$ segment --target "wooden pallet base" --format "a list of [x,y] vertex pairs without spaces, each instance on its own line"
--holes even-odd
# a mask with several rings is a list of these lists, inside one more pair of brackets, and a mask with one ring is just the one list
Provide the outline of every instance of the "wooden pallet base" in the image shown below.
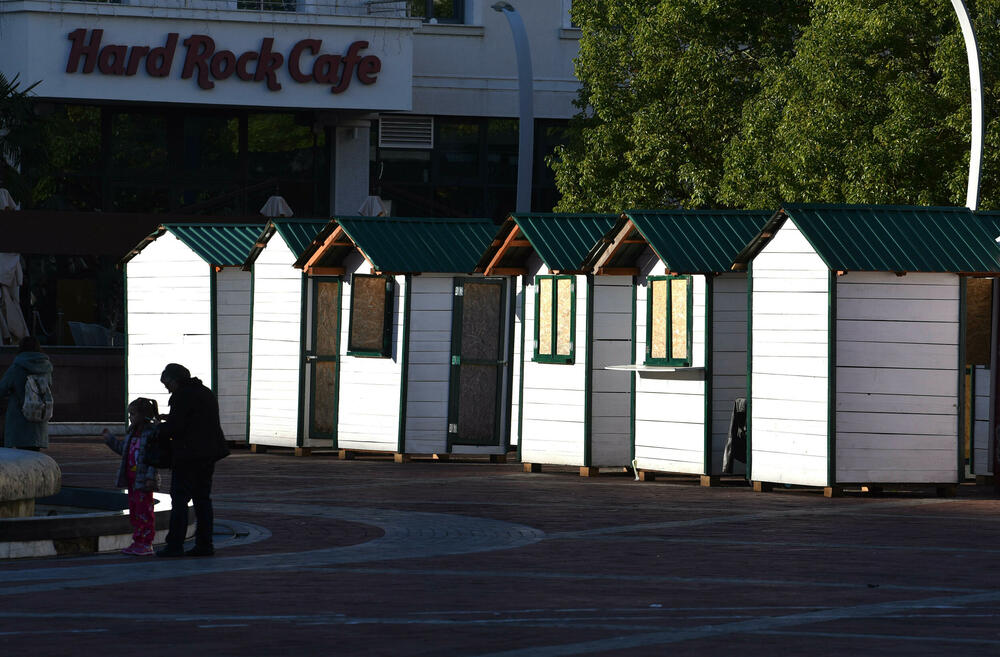
[[994,475],[976,475],[975,480],[976,485],[990,486],[995,485],[996,480]]
[[640,481],[655,481],[656,477],[656,473],[651,471],[641,470],[638,473],[638,477]]
[[705,487],[715,487],[720,485],[720,477],[716,475],[700,475],[700,486]]
[[936,486],[936,493],[937,497],[948,498],[955,497],[957,494],[957,485],[951,484],[953,485],[942,485]]
[[831,487],[824,487],[823,491],[824,497],[830,498],[841,497],[843,496],[844,488],[837,486]]
[[260,453],[265,453],[268,451],[268,447],[264,445],[258,444],[250,444],[250,452],[255,454]]
[[296,447],[293,454],[297,457],[306,457],[311,456],[312,448],[308,447]]
[[489,463],[507,463],[507,454],[490,454],[489,457]]
[[752,488],[754,492],[769,492],[773,491],[774,485],[773,483],[760,481],[752,481]]
[[591,466],[583,466],[579,468],[579,473],[581,477],[595,477],[599,476],[599,468]]
[[393,454],[393,462],[399,464],[410,462],[412,459],[412,455],[404,453],[397,453],[399,452]]
[[530,473],[537,473],[542,471],[542,465],[538,463],[530,463],[526,462],[522,464],[523,472]]

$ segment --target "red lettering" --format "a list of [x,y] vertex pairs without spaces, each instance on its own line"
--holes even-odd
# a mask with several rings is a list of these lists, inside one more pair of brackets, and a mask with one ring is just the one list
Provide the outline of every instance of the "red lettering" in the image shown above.
[[342,57],[339,55],[321,55],[315,60],[313,68],[313,79],[318,83],[335,83],[339,78],[339,69]]
[[124,75],[125,71],[125,61],[127,53],[127,46],[115,45],[107,45],[100,51],[98,68],[102,74]]
[[331,93],[338,94],[346,90],[349,86],[354,68],[361,59],[358,55],[358,51],[368,47],[369,43],[366,41],[356,41],[349,46],[347,54],[343,61],[343,66],[338,84],[331,88]]
[[236,67],[236,57],[234,53],[226,49],[215,54],[211,60],[210,67],[213,77],[219,80],[224,80],[231,76]]
[[362,58],[358,64],[357,71],[357,78],[362,84],[369,85],[376,82],[377,74],[381,69],[381,62],[379,58],[375,56],[370,55]]
[[263,40],[259,56],[258,64],[254,79],[257,82],[267,79],[267,88],[272,91],[276,91],[281,89],[281,85],[277,80],[275,71],[280,68],[284,60],[284,55],[271,51],[274,39],[269,37]]
[[76,73],[80,58],[84,57],[83,73],[88,74],[94,71],[97,60],[103,33],[103,29],[92,30],[89,43],[83,45],[87,30],[80,28],[71,32],[68,37],[73,42],[66,69],[66,73]]
[[302,73],[300,66],[300,58],[303,51],[307,50],[316,55],[323,41],[316,39],[305,39],[296,43],[289,54],[288,68],[291,76],[294,81],[301,83],[309,82],[312,78],[308,75]]
[[252,51],[249,51],[242,54],[237,60],[236,71],[237,75],[241,80],[248,81],[253,80],[254,75],[247,70],[248,63],[258,59],[258,54]]
[[146,46],[132,46],[125,74],[129,76],[135,75],[143,58],[149,53],[150,48]]
[[215,41],[207,35],[193,35],[183,41],[183,45],[187,46],[187,53],[180,78],[185,79],[190,78],[197,67],[198,71],[197,85],[203,89],[212,89],[215,85],[209,78],[209,65],[207,61],[215,51]]
[[146,59],[146,70],[149,75],[153,77],[165,77],[169,75],[174,57],[178,38],[178,33],[168,33],[167,40],[164,46],[155,48],[150,51]]

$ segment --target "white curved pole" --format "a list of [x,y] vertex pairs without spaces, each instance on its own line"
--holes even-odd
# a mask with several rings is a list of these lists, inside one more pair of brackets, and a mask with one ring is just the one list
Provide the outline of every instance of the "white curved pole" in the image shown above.
[[507,2],[498,2],[491,6],[495,10],[504,14],[511,30],[516,54],[519,82],[519,132],[516,212],[531,212],[531,199],[533,156],[533,77],[529,45],[525,26],[517,10]]
[[966,46],[970,79],[971,111],[971,143],[967,199],[967,207],[973,211],[977,209],[978,203],[981,163],[983,148],[983,124],[982,91],[979,50],[973,26],[964,0],[951,0],[959,21]]

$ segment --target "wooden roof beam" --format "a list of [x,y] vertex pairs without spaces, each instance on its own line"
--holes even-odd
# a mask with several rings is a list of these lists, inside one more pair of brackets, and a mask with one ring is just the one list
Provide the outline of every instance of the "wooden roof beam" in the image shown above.
[[521,234],[520,227],[515,224],[514,227],[483,271],[484,275],[493,275],[503,257],[508,249],[513,247],[515,241],[517,241]]
[[306,262],[303,266],[303,271],[307,273],[312,273],[312,270],[326,253],[326,251],[334,245],[338,239],[345,235],[342,226],[338,225],[334,231],[329,235]]

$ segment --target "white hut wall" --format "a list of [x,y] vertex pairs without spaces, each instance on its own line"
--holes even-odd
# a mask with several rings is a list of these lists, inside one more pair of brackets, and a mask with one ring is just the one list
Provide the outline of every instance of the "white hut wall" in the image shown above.
[[393,305],[390,355],[385,357],[355,356],[347,353],[350,348],[352,274],[366,275],[372,272],[367,262],[355,254],[345,261],[346,273],[342,293],[341,350],[337,443],[339,448],[396,452],[399,447],[399,428],[401,395],[403,323],[402,313],[407,281],[404,276],[395,276],[394,291],[390,301]]
[[217,393],[222,427],[228,441],[246,441],[247,409],[247,385],[249,374],[250,294],[250,273],[235,267],[227,267],[216,273],[215,321]]
[[829,270],[792,221],[788,219],[773,239],[754,259],[752,267],[752,367],[750,416],[751,446],[751,478],[759,481],[818,486],[828,485],[828,412],[829,382],[828,359],[829,331]]
[[509,360],[510,374],[512,380],[511,391],[512,389],[510,420],[511,424],[510,437],[510,443],[512,447],[517,446],[520,440],[520,424],[519,420],[521,403],[521,377],[524,360],[524,353],[532,344],[521,336],[527,337],[525,333],[525,318],[524,314],[526,310],[525,298],[525,276],[513,276],[510,281],[515,294],[514,307],[514,317],[510,327],[513,332],[513,354]]
[[269,241],[258,257],[253,268],[253,301],[250,385],[250,444],[296,447],[300,409],[299,385],[300,381],[302,303],[302,272],[291,265],[296,257],[277,233]]
[[537,297],[537,276],[550,275],[549,269],[542,264],[535,274],[529,274],[526,289],[526,314],[524,329],[526,333],[523,394],[521,458],[523,462],[581,466],[585,465],[585,432],[586,408],[585,389],[586,383],[587,297],[588,293],[586,276],[574,275],[576,329],[573,338],[574,359],[572,364],[561,364],[538,362],[534,360],[534,344]]
[[912,273],[901,277],[891,273],[850,273],[837,279],[836,462],[836,482],[908,482],[941,483],[957,481],[959,353],[960,278],[953,274]]
[[159,380],[163,367],[170,362],[181,363],[208,386],[212,386],[211,331],[211,270],[208,264],[170,233],[166,232],[150,244],[126,264],[127,317],[127,395],[129,400],[144,397],[156,399],[162,413],[167,413],[169,394]]
[[990,413],[989,415],[990,398],[991,370],[985,366],[975,366],[973,372],[974,390],[973,411],[974,415],[973,434],[974,447],[973,462],[973,475],[992,475],[994,471],[990,457],[989,440]]
[[[680,369],[675,373],[655,372],[641,372],[636,376],[635,423],[635,457],[639,468],[659,471],[699,474],[704,472],[705,420],[705,391],[704,370]],[[693,290],[692,323],[692,355],[691,368],[705,368],[705,316],[706,284],[704,275],[692,276]],[[636,288],[636,363],[641,366],[645,360],[647,340],[649,283],[644,278]],[[663,264],[658,261],[649,272],[649,276],[662,276],[666,273]]]
[[604,369],[609,365],[620,365],[631,361],[632,305],[633,281],[632,276],[594,276],[593,297],[592,353],[591,372],[591,466],[625,466],[631,459],[630,433],[631,417],[631,376],[628,372]]
[[[746,397],[747,365],[747,323],[748,319],[747,276],[741,272],[715,276],[712,285],[713,294],[711,326],[712,332],[711,372],[712,400],[712,449],[711,474],[720,474],[722,470],[722,461],[735,399]],[[734,473],[744,473],[744,465],[736,461]]]

